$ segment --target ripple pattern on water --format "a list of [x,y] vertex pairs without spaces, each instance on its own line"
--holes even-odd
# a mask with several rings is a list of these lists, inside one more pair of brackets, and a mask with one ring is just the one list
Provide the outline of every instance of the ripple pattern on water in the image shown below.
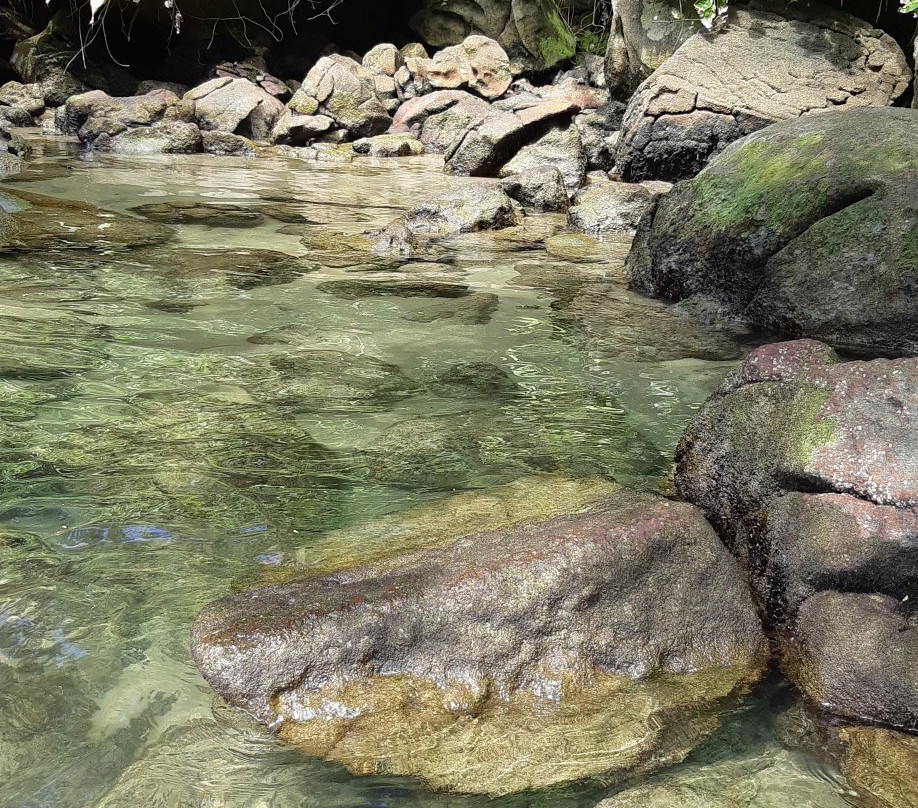
[[[622,249],[542,250],[537,240],[461,240],[442,262],[409,264],[396,273],[321,264],[301,243],[302,227],[355,231],[384,224],[417,198],[456,184],[433,160],[342,167],[277,159],[76,157],[67,145],[36,143],[36,160],[10,187],[123,212],[144,205],[209,206],[182,219],[170,244],[124,249],[0,253],[0,779],[0,806],[263,808],[364,806],[478,808],[484,799],[432,793],[416,782],[380,777],[355,778],[336,766],[304,759],[214,700],[189,659],[188,630],[196,611],[234,585],[317,547],[327,556],[329,534],[345,553],[368,521],[464,489],[485,488],[535,474],[615,478],[636,486],[657,487],[686,421],[746,350],[734,336],[691,327],[662,305],[630,296],[621,277]],[[604,794],[602,783],[486,802],[494,808],[592,806]],[[263,214],[251,228],[220,227],[219,205]],[[816,769],[803,775],[834,787],[836,775]],[[774,733],[755,743],[780,749]]]

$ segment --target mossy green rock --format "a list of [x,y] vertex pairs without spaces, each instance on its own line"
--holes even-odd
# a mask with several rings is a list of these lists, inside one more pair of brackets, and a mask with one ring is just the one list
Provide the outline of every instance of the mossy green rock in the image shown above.
[[459,43],[470,34],[482,34],[498,41],[511,56],[521,60],[536,69],[546,69],[574,55],[576,44],[575,38],[555,4],[547,0],[473,0],[461,3],[446,3],[435,0],[424,0],[417,4],[421,9],[410,20],[411,27],[425,42],[438,48]]
[[723,539],[757,576],[768,562],[766,533],[771,498],[792,490],[850,495],[879,506],[913,510],[918,504],[918,434],[914,429],[918,360],[908,359],[840,362],[828,346],[808,339],[765,346],[751,353],[743,366],[705,405],[683,437],[677,450],[675,481],[679,495],[702,508]]
[[696,295],[711,296],[735,314],[755,324],[795,336],[815,337],[835,346],[888,354],[914,354],[918,347],[918,110],[872,108],[823,114],[775,124],[731,145],[694,179],[678,184],[643,220],[627,263],[632,285],[643,293],[679,300]]

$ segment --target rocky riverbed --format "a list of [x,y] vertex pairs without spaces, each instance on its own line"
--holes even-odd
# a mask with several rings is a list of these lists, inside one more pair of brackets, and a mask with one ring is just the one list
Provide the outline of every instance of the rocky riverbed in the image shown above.
[[[586,26],[605,48],[573,35],[576,4],[482,0],[456,7],[420,2],[381,21],[370,7],[342,45],[319,24],[282,45],[214,24],[208,39],[195,3],[138,9],[135,67],[112,64],[125,44],[112,26],[121,0],[109,0],[95,23],[110,61],[65,59],[76,30],[66,10],[0,11],[11,47],[0,101],[0,673],[8,684],[0,704],[0,767],[10,805],[350,806],[703,806],[707,808],[906,808],[917,804],[918,658],[914,605],[918,590],[918,201],[918,117],[902,27],[812,3],[752,2],[735,8],[710,31],[665,0],[621,0]],[[151,47],[163,26],[177,41],[170,65]]]

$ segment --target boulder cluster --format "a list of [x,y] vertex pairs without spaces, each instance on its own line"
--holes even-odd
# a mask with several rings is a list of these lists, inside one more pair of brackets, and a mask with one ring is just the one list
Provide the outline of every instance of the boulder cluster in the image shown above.
[[[693,22],[663,31],[655,22],[674,10],[668,0],[621,0],[615,6],[608,52],[537,85],[503,47],[533,37],[520,13],[450,36],[456,16],[428,4],[421,14],[435,53],[416,43],[321,57],[299,82],[229,65],[195,88],[145,82],[133,96],[69,87],[57,74],[0,86],[0,122],[72,135],[96,152],[254,155],[261,151],[309,161],[441,155],[446,172],[473,178],[440,197],[422,200],[386,226],[358,234],[311,230],[302,241],[325,265],[379,268],[438,258],[462,235],[492,231],[525,244],[566,229],[601,241],[636,235],[625,267],[633,290],[679,302],[676,312],[714,326],[737,322],[794,338],[755,349],[697,414],[678,446],[667,498],[603,482],[584,497],[577,483],[552,481],[568,494],[546,507],[545,478],[514,483],[471,503],[461,495],[378,523],[378,543],[424,534],[396,555],[374,554],[316,570],[286,570],[282,580],[217,601],[202,611],[193,628],[194,659],[215,691],[305,750],[361,773],[410,774],[442,789],[501,795],[597,776],[612,784],[680,760],[718,727],[718,709],[745,695],[772,661],[821,715],[848,778],[884,808],[912,799],[877,768],[907,772],[918,759],[918,430],[918,110],[898,106],[913,78],[896,40],[851,14],[810,3],[755,0],[732,12],[724,31],[704,32]],[[437,464],[446,448],[484,430],[470,420],[424,450],[416,434],[386,433],[406,470]],[[463,303],[448,316],[486,323],[496,299],[452,283],[416,292]],[[34,200],[0,219],[21,243],[46,244]],[[353,299],[386,289],[378,280],[326,281],[319,289]],[[0,126],[0,173],[15,171],[26,146]],[[163,204],[134,211],[158,222],[185,221],[195,213]],[[615,795],[608,806],[650,805],[639,786]],[[304,397],[314,367],[303,360],[296,396]],[[457,477],[450,467],[436,485],[448,490]]]

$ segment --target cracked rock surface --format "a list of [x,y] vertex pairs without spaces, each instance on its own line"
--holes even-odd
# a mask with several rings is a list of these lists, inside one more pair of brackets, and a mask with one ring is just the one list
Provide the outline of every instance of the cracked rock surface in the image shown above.
[[693,176],[727,144],[774,122],[827,110],[890,105],[907,90],[911,76],[902,50],[889,35],[846,13],[804,2],[782,7],[780,15],[768,9],[777,7],[763,3],[753,4],[750,10],[733,10],[727,30],[717,34],[695,34],[640,85],[628,104],[616,159],[619,172],[625,180],[664,179],[673,181]]

